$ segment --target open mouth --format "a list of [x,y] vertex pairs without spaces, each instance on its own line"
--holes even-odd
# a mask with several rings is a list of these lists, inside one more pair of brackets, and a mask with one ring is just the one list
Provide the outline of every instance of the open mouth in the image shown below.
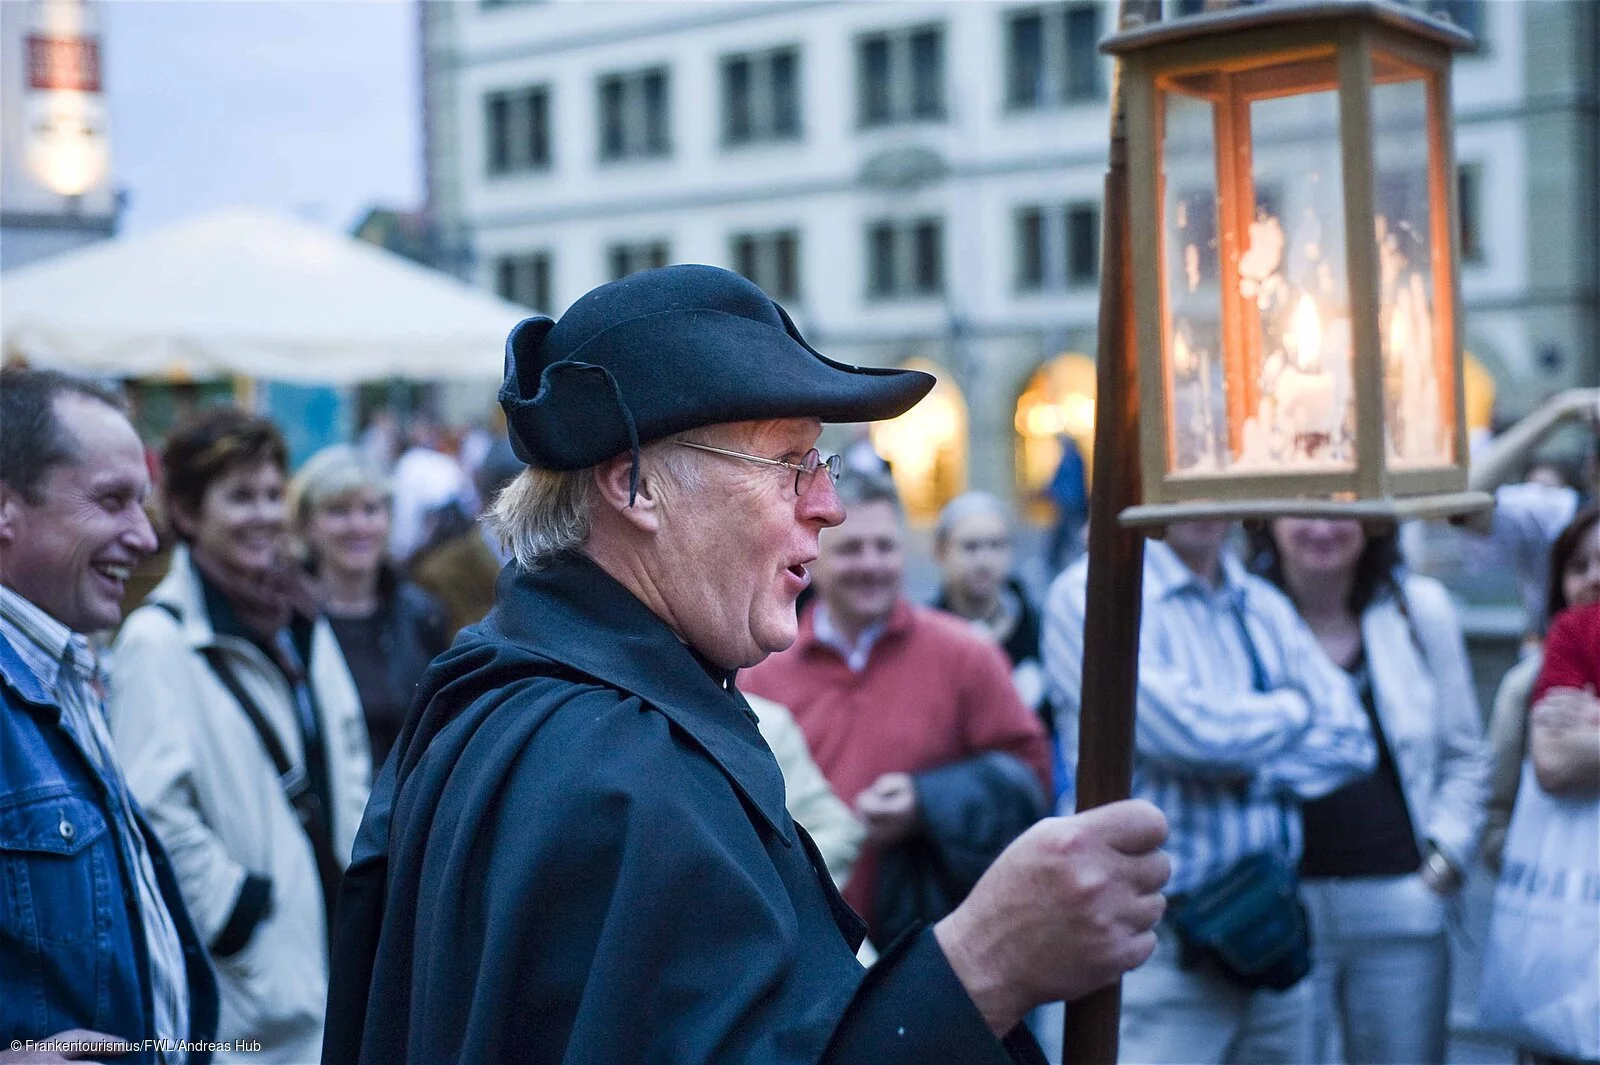
[[105,563],[96,563],[91,568],[99,575],[118,584],[125,584],[132,573],[132,566],[123,564]]

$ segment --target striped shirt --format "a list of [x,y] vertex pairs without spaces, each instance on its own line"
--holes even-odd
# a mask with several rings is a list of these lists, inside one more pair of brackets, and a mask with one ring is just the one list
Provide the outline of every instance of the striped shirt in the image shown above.
[[[1224,551],[1215,589],[1190,570],[1166,544],[1151,540],[1145,549],[1133,793],[1161,807],[1172,827],[1166,849],[1174,865],[1168,892],[1182,895],[1214,879],[1247,854],[1289,846],[1289,856],[1297,861],[1303,848],[1298,802],[1324,795],[1373,769],[1376,750],[1366,717],[1347,675],[1330,662],[1288,599]],[[1043,654],[1067,764],[1076,770],[1087,559],[1082,559],[1055,580],[1050,592],[1044,627]]]
[[[154,1038],[172,1042],[190,1039],[187,969],[180,939],[157,882],[148,847],[135,817],[133,801],[114,755],[99,692],[105,690],[97,659],[85,635],[76,633],[11,589],[0,585],[0,631],[61,707],[63,728],[97,772],[117,805],[109,817],[123,851],[122,870],[134,869],[142,928],[148,954]],[[187,1060],[186,1052],[160,1050],[156,1059],[164,1065],[178,1065]]]

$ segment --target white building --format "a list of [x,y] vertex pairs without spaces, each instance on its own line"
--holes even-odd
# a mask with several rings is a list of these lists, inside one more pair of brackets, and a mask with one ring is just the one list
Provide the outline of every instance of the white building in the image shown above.
[[[1100,209],[1111,63],[1095,51],[1114,10],[1105,2],[794,2],[604,3],[482,0],[422,5],[430,207],[451,267],[551,315],[600,282],[661,262],[710,262],[741,270],[791,310],[814,346],[837,358],[880,365],[924,358],[940,369],[942,400],[919,408],[914,431],[878,438],[895,460],[913,507],[932,505],[967,484],[1026,498],[1050,475],[1057,430],[1087,436],[1094,384],[1086,360],[1054,360],[1060,352],[1094,353]],[[1596,378],[1600,237],[1595,110],[1600,6],[1587,0],[1528,3],[1443,0],[1457,21],[1480,33],[1483,51],[1459,61],[1456,81],[1469,347],[1498,379],[1503,402],[1521,408],[1552,386]],[[1201,7],[1197,0],[1168,0],[1173,13]]]
[[110,180],[110,148],[105,109],[98,9],[95,0],[16,0],[0,3],[0,269],[9,268],[112,236],[121,207]]

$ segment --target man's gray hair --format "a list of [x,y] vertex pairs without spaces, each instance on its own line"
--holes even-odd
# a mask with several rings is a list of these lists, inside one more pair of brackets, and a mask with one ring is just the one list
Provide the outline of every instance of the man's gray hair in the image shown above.
[[1010,530],[1012,517],[1009,509],[1003,501],[989,493],[975,490],[964,493],[947,503],[938,516],[934,531],[934,545],[941,547],[946,544],[956,525],[970,517],[981,514],[991,514],[1000,518]]
[[[590,536],[596,495],[594,476],[596,467],[559,471],[528,466],[499,493],[483,521],[519,565],[531,569],[544,565],[560,555],[580,551]],[[679,436],[643,447],[640,457],[640,479],[666,471],[680,488],[693,489],[703,486],[702,470],[693,463],[691,450],[672,446]]]
[[904,511],[898,491],[891,475],[887,472],[865,471],[847,468],[840,477],[835,487],[838,498],[847,511],[853,506],[882,502],[889,502],[898,513]]
[[485,520],[491,531],[521,567],[534,568],[562,554],[578,550],[588,538],[591,523],[594,488],[594,468],[555,472],[530,465],[514,478],[497,496]]

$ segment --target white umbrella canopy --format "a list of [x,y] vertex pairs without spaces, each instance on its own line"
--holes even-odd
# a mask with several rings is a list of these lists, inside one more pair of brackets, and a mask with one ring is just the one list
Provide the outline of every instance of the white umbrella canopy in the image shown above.
[[364,242],[268,212],[230,207],[147,234],[109,241],[0,275],[0,331],[6,356],[22,356],[32,365],[115,377],[180,376],[195,379],[241,376],[308,384],[342,384],[397,376],[420,379],[499,378],[507,332],[529,312],[521,307]]

